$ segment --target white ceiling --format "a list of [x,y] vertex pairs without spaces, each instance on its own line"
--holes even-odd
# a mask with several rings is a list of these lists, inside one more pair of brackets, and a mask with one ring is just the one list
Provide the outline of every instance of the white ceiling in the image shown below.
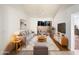
[[27,15],[31,17],[54,17],[59,10],[62,9],[67,9],[67,8],[72,6],[72,4],[24,4],[22,5],[10,5],[8,6],[13,6],[19,8],[20,11],[20,9],[24,10]]
[[70,5],[66,4],[68,5],[55,4],[35,4],[37,5],[33,4],[31,5],[24,5],[25,10],[28,15],[32,17],[54,17],[59,10],[64,8],[65,9],[66,9],[71,6],[73,5]]
[[60,5],[24,5],[25,9],[27,14],[33,17],[47,17],[54,16],[55,15],[57,10],[59,9]]

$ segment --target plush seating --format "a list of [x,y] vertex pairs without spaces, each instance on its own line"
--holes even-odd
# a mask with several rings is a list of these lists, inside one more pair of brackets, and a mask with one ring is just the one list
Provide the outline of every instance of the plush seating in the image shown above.
[[4,54],[17,54],[26,43],[25,44],[26,41],[22,38],[24,37],[20,36],[13,35],[10,40],[11,40],[6,47],[4,51]]
[[16,53],[15,50],[15,44],[11,42],[6,46],[6,47],[4,51],[4,54],[8,54],[6,55]]
[[64,36],[62,36],[61,40],[61,44],[63,48],[64,47],[68,48],[68,38]]

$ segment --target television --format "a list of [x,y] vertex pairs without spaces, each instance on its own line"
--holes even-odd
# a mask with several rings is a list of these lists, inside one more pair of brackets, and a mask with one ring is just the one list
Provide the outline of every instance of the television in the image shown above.
[[66,33],[66,24],[64,23],[59,23],[58,26],[58,32],[65,33]]

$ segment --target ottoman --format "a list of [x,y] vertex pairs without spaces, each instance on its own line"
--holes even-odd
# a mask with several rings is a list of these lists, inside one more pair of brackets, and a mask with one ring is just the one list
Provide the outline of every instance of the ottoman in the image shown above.
[[44,46],[34,46],[33,50],[33,54],[36,55],[48,55],[48,47]]

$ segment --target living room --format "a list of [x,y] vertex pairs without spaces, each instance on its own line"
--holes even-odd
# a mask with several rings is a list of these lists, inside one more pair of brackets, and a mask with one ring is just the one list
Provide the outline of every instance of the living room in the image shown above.
[[[1,38],[0,45],[0,53],[3,54],[3,53],[5,49],[5,48],[10,41],[11,36],[15,33],[18,34],[17,32],[23,31],[22,32],[24,35],[26,31],[27,34],[26,37],[29,42],[30,42],[31,46],[29,45],[22,49],[24,50],[28,50],[26,51],[28,52],[24,53],[23,54],[33,54],[33,48],[35,45],[39,45],[44,46],[42,45],[46,46],[45,45],[49,48],[44,47],[48,50],[46,50],[47,53],[45,54],[63,54],[63,52],[61,52],[67,50],[65,54],[73,54],[74,49],[73,44],[73,39],[71,39],[71,15],[77,12],[79,12],[78,9],[79,11],[79,5],[61,4],[49,4],[51,5],[47,4],[49,5],[46,4],[42,5],[44,4],[39,5],[41,4],[36,5],[30,4],[31,5],[27,4],[23,5],[18,4],[20,5],[0,5],[0,19],[3,19],[1,20],[0,21],[0,28],[1,26],[0,33],[0,37],[1,35],[0,40]],[[67,38],[68,39],[66,43],[67,47],[67,49],[63,49],[59,44],[61,44],[61,38],[59,41],[58,39],[52,40],[53,38],[52,39],[51,35],[56,37],[56,34],[57,36],[60,32],[61,35],[65,35]],[[36,42],[36,39],[38,42],[37,38],[40,39],[38,38],[42,37],[42,39],[46,37],[46,42],[41,44]],[[38,25],[39,22],[42,25]],[[53,44],[52,45],[52,46],[49,45]],[[30,53],[28,51],[30,50]],[[39,36],[42,35],[44,36]],[[58,43],[55,42],[57,41]],[[22,54],[22,51],[21,53]]]

